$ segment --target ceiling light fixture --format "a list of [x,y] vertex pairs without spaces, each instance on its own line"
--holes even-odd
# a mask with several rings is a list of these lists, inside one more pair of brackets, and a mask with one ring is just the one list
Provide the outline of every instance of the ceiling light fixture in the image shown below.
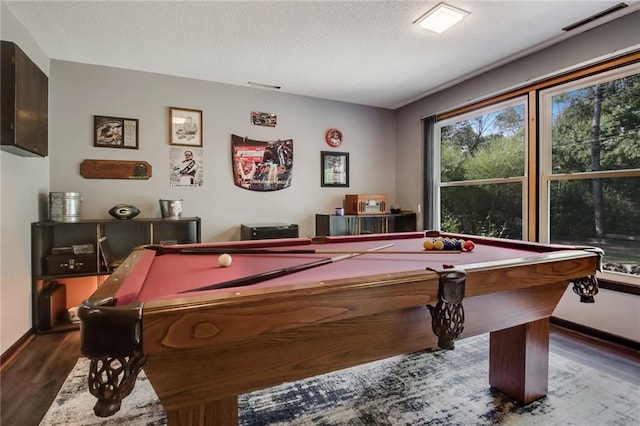
[[442,33],[462,20],[469,12],[451,6],[444,3],[441,3],[417,19],[413,24],[417,24],[426,29],[438,33]]

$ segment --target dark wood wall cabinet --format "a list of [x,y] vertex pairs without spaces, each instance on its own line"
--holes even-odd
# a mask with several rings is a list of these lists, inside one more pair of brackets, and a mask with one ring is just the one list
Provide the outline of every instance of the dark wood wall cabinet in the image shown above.
[[31,226],[32,276],[32,313],[34,330],[39,333],[77,328],[78,324],[68,310],[78,306],[83,300],[90,296],[107,277],[136,246],[151,244],[201,243],[201,220],[197,217],[190,218],[164,219],[157,218],[124,220],[107,219],[101,220],[83,220],[72,222],[34,222]]
[[48,78],[32,60],[14,43],[2,40],[0,52],[1,62],[1,105],[0,122],[1,134],[0,149],[22,156],[35,156],[46,157],[48,153]]
[[380,233],[407,232],[417,231],[417,220],[416,213],[400,213],[402,214],[358,215],[343,215],[343,216],[324,214],[316,214],[315,219],[315,230],[316,236],[353,235]]

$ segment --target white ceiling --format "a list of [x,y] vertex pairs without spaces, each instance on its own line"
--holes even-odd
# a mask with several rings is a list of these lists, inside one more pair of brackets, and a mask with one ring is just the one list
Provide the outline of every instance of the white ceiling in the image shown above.
[[443,34],[429,32],[411,23],[440,1],[114,1],[94,1],[6,1],[8,8],[27,29],[45,53],[53,59],[123,68],[246,86],[249,81],[280,86],[282,92],[395,109],[433,92],[583,31],[639,9],[640,0],[625,0],[629,7],[596,22],[567,33],[562,28],[614,6],[621,1],[531,1],[466,1],[452,0],[447,3],[470,12],[464,21]]

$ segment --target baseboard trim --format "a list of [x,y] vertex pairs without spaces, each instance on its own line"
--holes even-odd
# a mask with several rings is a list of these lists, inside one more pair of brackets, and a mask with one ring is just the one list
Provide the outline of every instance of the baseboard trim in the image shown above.
[[5,352],[0,355],[0,373],[13,362],[16,358],[26,347],[35,337],[35,334],[33,328],[31,328],[22,336],[10,347]]
[[599,279],[598,284],[599,288],[617,292],[635,295],[640,295],[640,286],[636,285]]
[[552,316],[550,319],[551,324],[592,337],[622,346],[638,351],[640,351],[640,342],[635,341],[630,339],[590,327]]

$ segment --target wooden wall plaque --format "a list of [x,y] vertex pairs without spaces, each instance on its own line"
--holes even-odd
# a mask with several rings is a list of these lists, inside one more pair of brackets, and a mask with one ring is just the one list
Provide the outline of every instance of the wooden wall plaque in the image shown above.
[[108,160],[99,160],[87,159],[82,162],[80,166],[80,173],[84,178],[99,179],[149,179],[152,175],[152,166],[148,163],[144,161],[130,161]]

